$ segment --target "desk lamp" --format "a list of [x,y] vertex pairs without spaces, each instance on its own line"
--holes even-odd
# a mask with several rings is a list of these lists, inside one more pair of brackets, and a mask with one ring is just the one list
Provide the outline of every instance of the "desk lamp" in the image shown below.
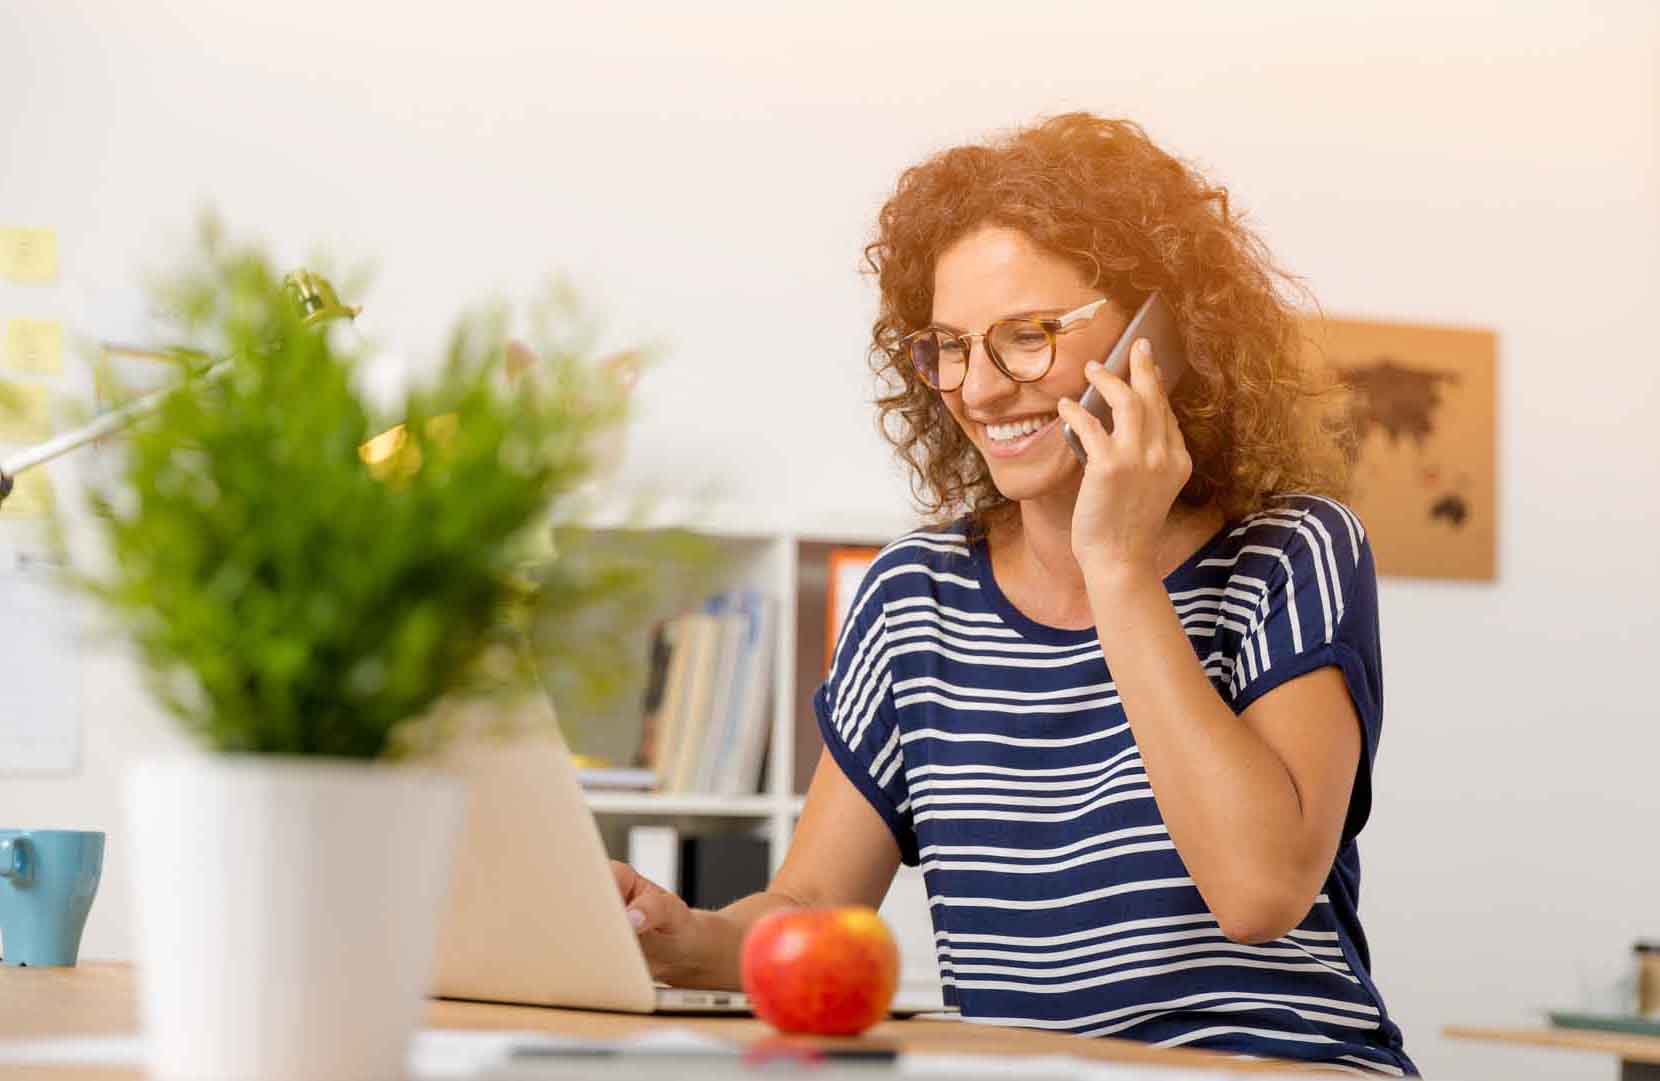
[[[154,411],[176,387],[167,387],[142,396],[119,408],[104,414],[82,427],[55,437],[0,461],[0,504],[12,493],[17,475],[62,456],[89,443],[123,430]],[[284,277],[283,285],[301,312],[305,325],[312,326],[338,319],[354,319],[362,308],[342,305],[332,285],[320,275],[300,268]],[[202,373],[202,378],[214,378],[223,373],[229,362],[220,359]]]

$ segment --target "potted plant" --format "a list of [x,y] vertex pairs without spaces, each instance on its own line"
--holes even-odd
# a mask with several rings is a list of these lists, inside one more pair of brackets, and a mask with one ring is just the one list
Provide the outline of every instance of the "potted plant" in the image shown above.
[[136,647],[154,693],[206,753],[137,765],[128,785],[143,1011],[152,1073],[164,1077],[309,1079],[400,1077],[430,976],[432,949],[464,798],[455,781],[421,760],[447,737],[443,706],[465,695],[507,695],[545,678],[559,703],[586,706],[629,684],[625,637],[661,606],[677,572],[705,556],[682,536],[660,536],[624,552],[568,530],[549,543],[550,514],[592,473],[591,445],[623,419],[623,397],[588,364],[567,300],[538,308],[530,330],[541,377],[506,383],[508,313],[500,307],[461,319],[434,378],[404,393],[392,418],[377,418],[353,378],[366,346],[346,321],[319,319],[256,248],[229,244],[210,223],[191,269],[168,282],[161,299],[203,354],[222,359],[169,395],[154,417],[129,433],[119,482],[94,500],[104,566],[77,579]]

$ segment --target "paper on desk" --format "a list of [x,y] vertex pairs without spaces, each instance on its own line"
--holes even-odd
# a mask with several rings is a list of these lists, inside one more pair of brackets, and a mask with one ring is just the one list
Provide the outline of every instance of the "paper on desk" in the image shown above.
[[[514,1047],[543,1038],[535,1032],[454,1032],[435,1030],[419,1033],[410,1048],[409,1068],[417,1078],[467,1077],[505,1063]],[[141,1037],[78,1036],[49,1039],[0,1041],[0,1066],[92,1066],[142,1068],[146,1058]]]
[[526,1041],[536,1039],[541,1034],[515,1031],[489,1032],[458,1030],[426,1030],[417,1034],[411,1046],[409,1057],[409,1070],[418,1078],[466,1077],[505,1064],[509,1059],[513,1048]]
[[1071,1056],[1061,1055],[1032,1056],[957,1054],[907,1053],[900,1056],[898,1072],[901,1076],[916,1077],[988,1078],[1001,1077],[1042,1079],[1047,1078],[1075,1079],[1084,1061]]
[[[1079,1060],[1080,1071],[1076,1075],[1077,1081],[1237,1081],[1240,1075],[1236,1073],[1211,1070],[1191,1070],[1186,1068],[1147,1064],[1104,1063],[1096,1060]],[[1294,1075],[1251,1075],[1258,1081],[1271,1081],[1277,1076],[1283,1081],[1290,1077],[1302,1077],[1308,1071],[1300,1071]]]
[[624,1051],[673,1054],[691,1052],[739,1054],[741,1046],[686,1027],[674,1027],[652,1028],[634,1037],[618,1041],[602,1041],[599,1045],[609,1045]]
[[144,1059],[142,1040],[135,1036],[80,1036],[45,1039],[0,1041],[0,1066],[45,1065],[89,1065],[115,1067],[135,1067],[141,1065]]
[[530,1031],[491,1032],[447,1029],[423,1030],[412,1044],[408,1067],[417,1078],[467,1077],[508,1065],[517,1050],[582,1053],[613,1051],[636,1055],[729,1054],[735,1057],[740,1052],[738,1046],[684,1027],[667,1027],[624,1039],[598,1040]]
[[[610,1049],[652,1054],[737,1052],[734,1046],[684,1028],[668,1028],[626,1040],[596,1041],[529,1031],[423,1030],[411,1042],[407,1066],[417,1080],[468,1077],[506,1065],[519,1048],[583,1051]],[[143,1040],[136,1036],[80,1036],[49,1039],[0,1041],[0,1066],[46,1065],[69,1066],[141,1067],[145,1061]]]
[[[511,1063],[514,1051],[523,1048],[573,1051],[617,1050],[645,1056],[687,1054],[738,1054],[738,1046],[683,1027],[672,1027],[621,1040],[597,1041],[530,1031],[484,1031],[436,1029],[420,1031],[411,1044],[408,1061],[411,1076],[418,1081],[473,1077]],[[1062,1055],[1035,1056],[907,1053],[897,1059],[895,1074],[905,1077],[949,1077],[962,1081],[1007,1078],[1078,1081],[1227,1081],[1231,1075],[1221,1072],[1103,1062]],[[143,1044],[139,1037],[82,1036],[46,1040],[0,1041],[0,1067],[21,1065],[140,1067],[144,1064]]]
[[1058,1054],[1031,1056],[1000,1054],[940,1054],[912,1053],[900,1056],[897,1074],[906,1077],[950,1077],[960,1081],[992,1081],[999,1078],[1044,1079],[1071,1081],[1227,1081],[1235,1075],[1213,1070],[1190,1070],[1177,1067],[1108,1062]]

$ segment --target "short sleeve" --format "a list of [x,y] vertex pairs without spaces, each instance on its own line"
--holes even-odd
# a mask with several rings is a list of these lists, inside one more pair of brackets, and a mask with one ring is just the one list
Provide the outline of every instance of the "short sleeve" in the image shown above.
[[905,864],[915,866],[920,861],[903,762],[903,753],[891,692],[893,677],[889,667],[888,637],[879,582],[884,561],[879,558],[861,583],[833,655],[830,671],[812,700],[823,743],[850,782],[865,796],[891,830]]
[[1343,835],[1345,842],[1357,835],[1369,816],[1371,804],[1371,775],[1381,731],[1383,699],[1376,576],[1371,549],[1359,520],[1349,508],[1330,500],[1303,496],[1263,514],[1263,521],[1278,526],[1281,542],[1267,553],[1273,558],[1257,608],[1242,640],[1229,689],[1231,707],[1239,714],[1272,689],[1321,667],[1335,666],[1342,672],[1362,728],[1362,751]]

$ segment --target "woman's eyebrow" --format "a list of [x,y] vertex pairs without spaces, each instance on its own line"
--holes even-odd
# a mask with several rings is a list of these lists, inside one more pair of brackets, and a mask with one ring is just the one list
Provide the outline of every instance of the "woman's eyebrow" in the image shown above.
[[[1013,319],[1030,319],[1046,317],[1058,314],[1066,309],[1058,307],[1039,308],[1008,313],[998,317],[998,321]],[[958,334],[965,333],[960,327],[942,320],[934,319],[928,325],[953,332]]]

